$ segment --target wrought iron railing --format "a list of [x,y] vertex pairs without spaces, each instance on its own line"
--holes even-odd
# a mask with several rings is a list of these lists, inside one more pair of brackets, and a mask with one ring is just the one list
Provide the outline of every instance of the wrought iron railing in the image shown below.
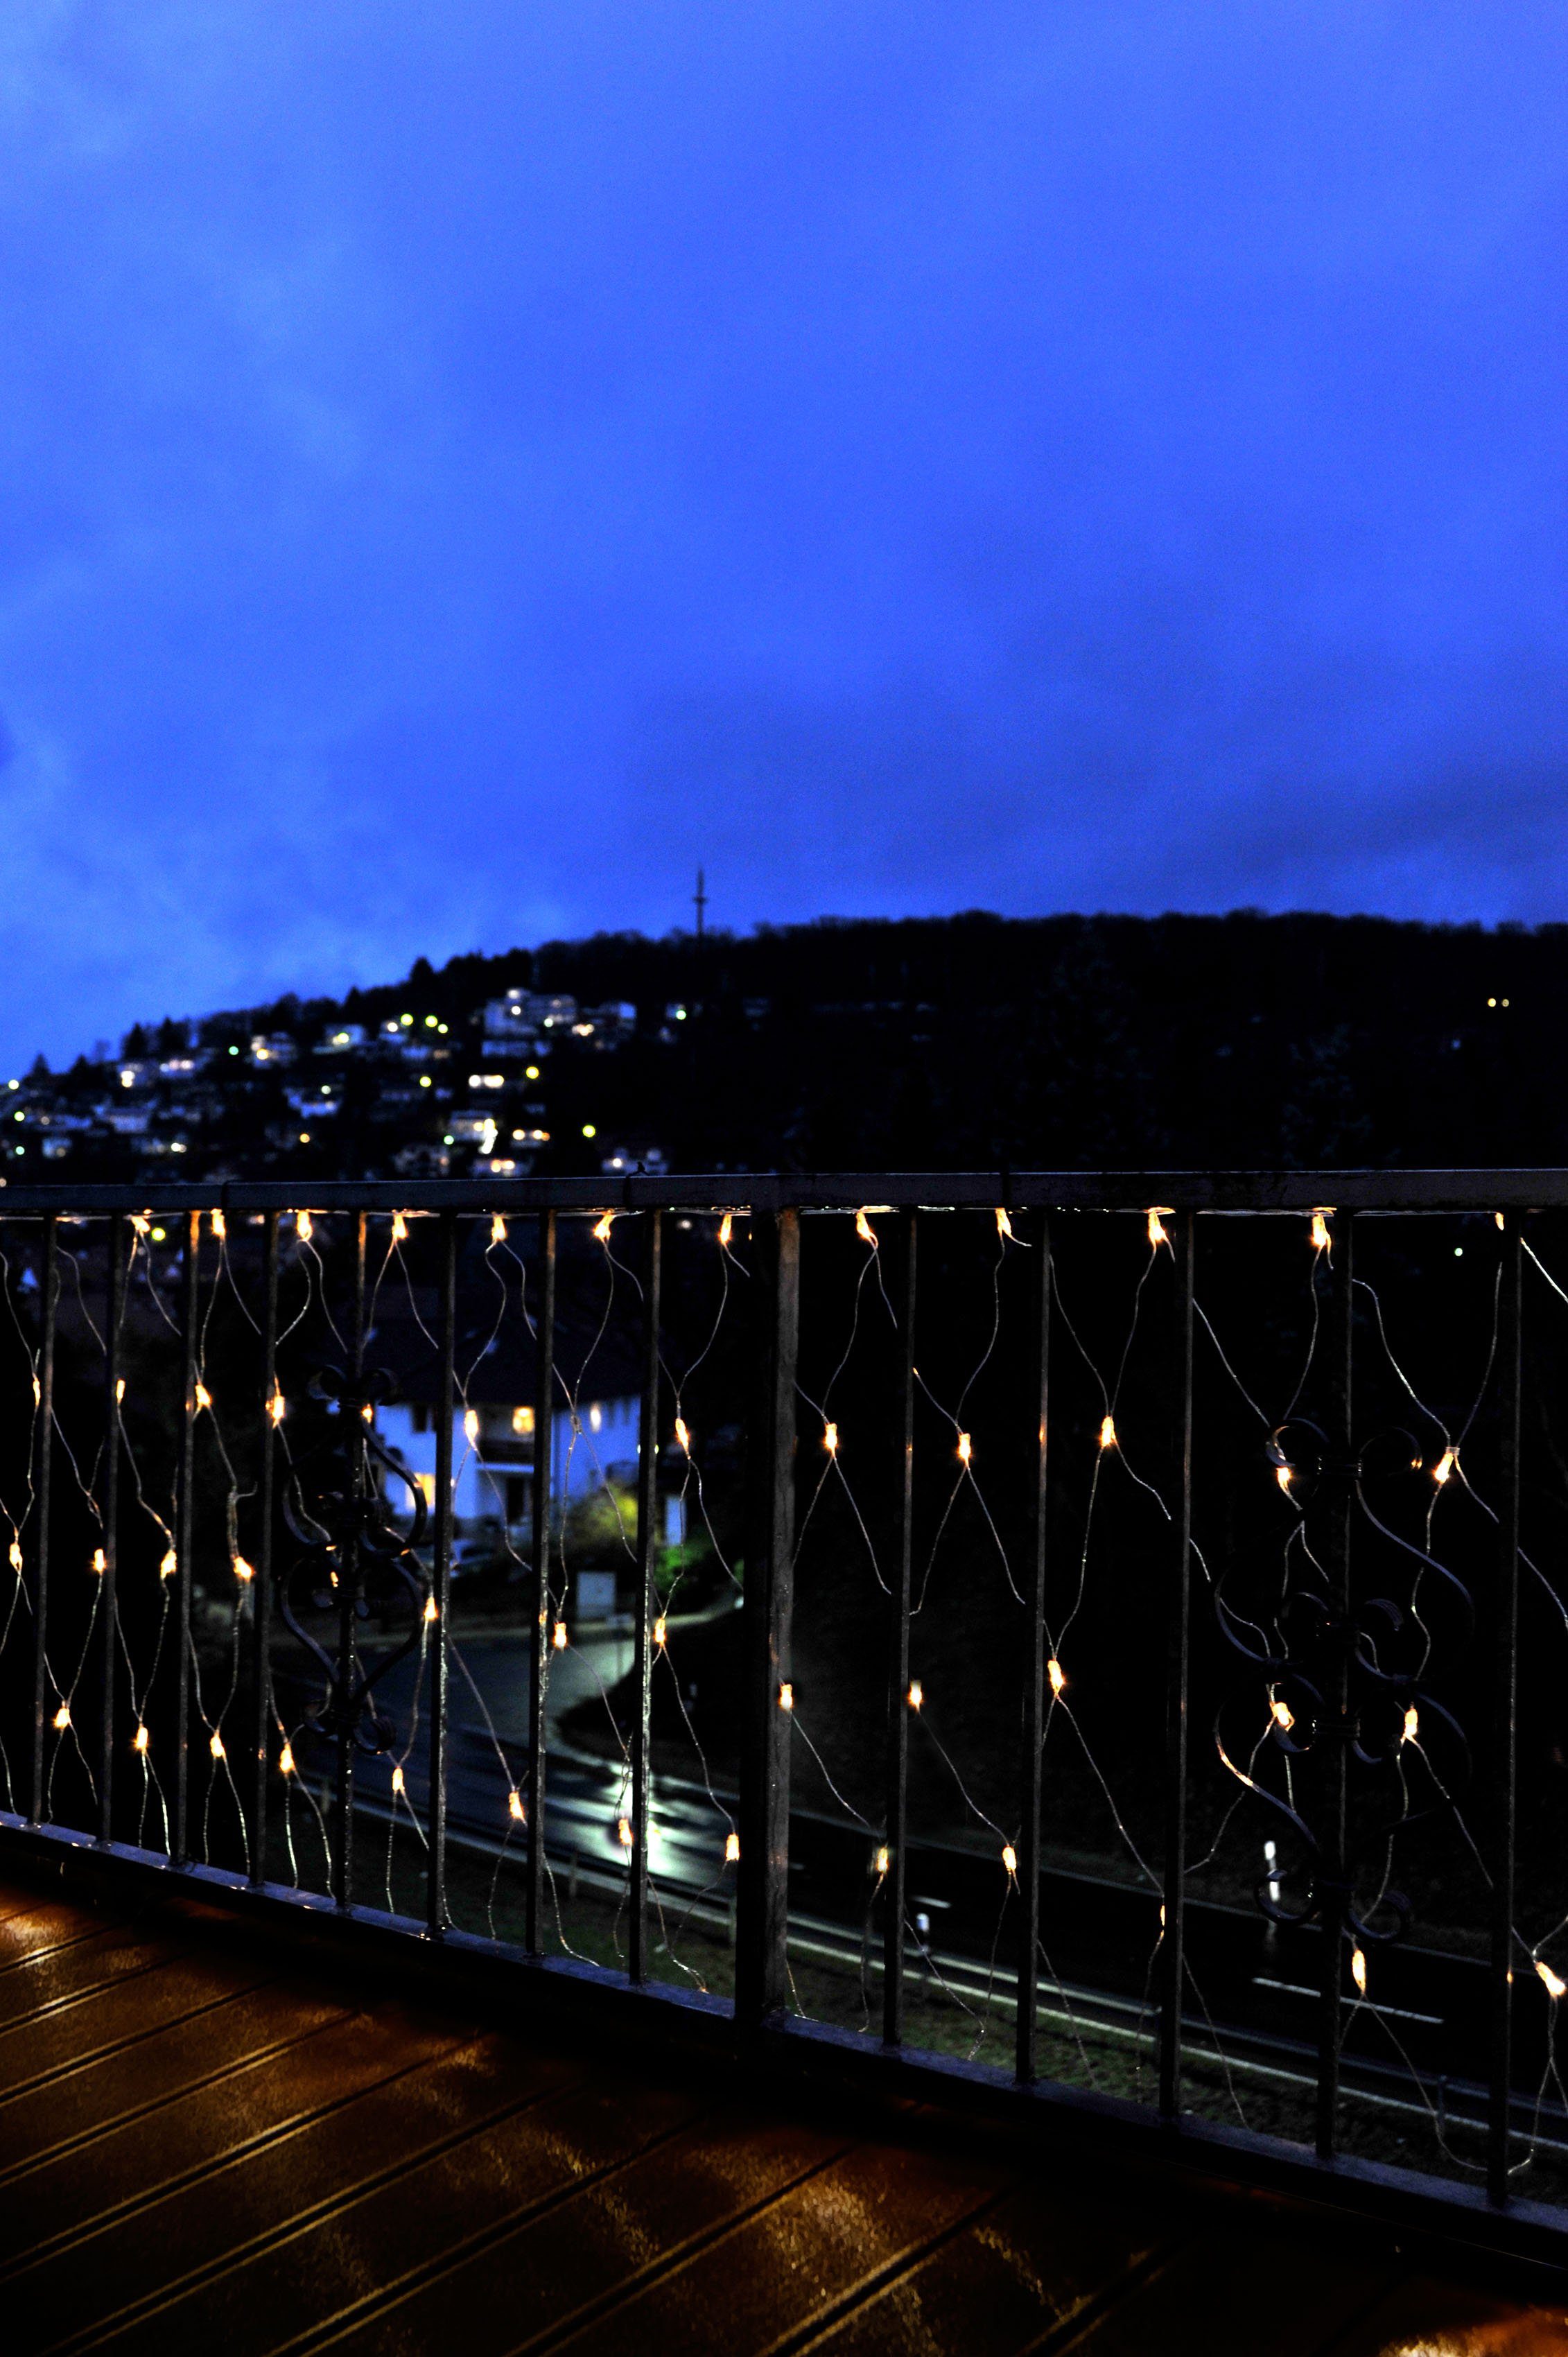
[[0,1489],[13,1584],[0,1626],[0,1822],[13,1850],[72,1851],[254,1906],[314,1909],[347,1932],[569,1978],[593,2002],[677,1980],[744,2050],[1005,2104],[1080,2139],[1152,2139],[1161,2155],[1557,2255],[1568,2125],[1554,2043],[1568,1976],[1568,1173],[1533,1172],[768,1177],[163,1189],[6,1189],[0,1213],[10,1340],[0,1353]]

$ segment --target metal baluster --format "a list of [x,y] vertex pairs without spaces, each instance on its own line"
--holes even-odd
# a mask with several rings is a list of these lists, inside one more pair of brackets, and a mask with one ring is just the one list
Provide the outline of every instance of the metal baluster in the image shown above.
[[897,1569],[889,1605],[886,1789],[886,1871],[884,1882],[884,1981],[883,2040],[889,2048],[901,2045],[903,2033],[904,1955],[907,1908],[908,1772],[913,1527],[914,1417],[914,1344],[917,1282],[917,1213],[912,1210],[902,1215],[904,1289],[900,1310],[900,1474]]
[[[334,1902],[346,1910],[353,1904],[353,1813],[355,1770],[355,1714],[351,1704],[357,1679],[356,1603],[360,1575],[360,1550],[357,1535],[351,1534],[343,1548],[338,1566],[338,1650],[336,1702],[338,1718],[336,1793],[338,1835],[333,1862]],[[351,1414],[355,1427],[343,1442],[355,1499],[362,1499],[365,1475],[362,1413],[357,1400],[363,1372],[365,1333],[367,1214],[361,1211],[356,1217],[351,1394],[356,1402],[350,1410],[346,1402],[339,1414]]]
[[251,1882],[258,1886],[264,1881],[269,1809],[270,1657],[276,1437],[278,1265],[279,1215],[274,1211],[264,1215],[263,1246],[263,1346],[259,1553],[253,1592],[254,1771],[251,1835]]
[[792,1207],[778,1213],[753,1213],[757,1314],[752,1421],[747,1448],[748,1520],[744,1610],[745,1734],[741,1767],[741,1851],[737,1880],[736,2018],[754,2029],[782,2010],[787,1994],[788,1875],[790,1711],[783,1706],[790,1680],[800,1216]]
[[538,1305],[535,1314],[535,1362],[532,1508],[537,1598],[530,1666],[528,1866],[525,1907],[525,1944],[530,1954],[539,1954],[545,1873],[546,1696],[550,1639],[550,1555],[553,1411],[553,1351],[557,1239],[556,1212],[550,1209],[540,1215]]
[[1180,2110],[1182,2005],[1185,1972],[1185,1863],[1187,1813],[1190,1607],[1195,1215],[1188,1211],[1176,1219],[1173,1246],[1176,1288],[1175,1372],[1178,1409],[1179,1494],[1176,1507],[1167,1620],[1165,1861],[1162,1917],[1162,1977],[1158,2108],[1163,2118],[1175,2121]]
[[456,1215],[445,1211],[440,1218],[441,1286],[441,1367],[435,1441],[433,1598],[435,1610],[430,1663],[427,1889],[427,1929],[438,1938],[449,1925],[446,1884],[447,1775],[448,1630],[454,1504],[452,1475],[456,1300]]
[[49,1716],[47,1646],[56,1331],[59,1284],[58,1218],[52,1211],[45,1216],[43,1232],[44,1259],[42,1320],[39,1357],[39,1437],[35,1514],[37,1527],[34,1632],[34,1717],[32,1770],[31,1821],[38,1824],[43,1820],[45,1780],[45,1727]]
[[1038,1223],[1034,1266],[1036,1433],[1030,1604],[1031,1632],[1024,1690],[1024,1745],[1019,1868],[1022,1911],[1017,1990],[1016,2074],[1020,2083],[1032,2084],[1037,2077],[1037,2015],[1042,1830],[1041,1789],[1045,1716],[1046,1587],[1047,1559],[1048,1394],[1051,1275],[1049,1216],[1042,1213]]
[[1332,1458],[1325,1512],[1324,1559],[1336,1628],[1330,1636],[1331,1658],[1316,1746],[1321,1760],[1318,1893],[1321,1942],[1316,2148],[1321,2159],[1332,2158],[1336,2147],[1342,2029],[1342,1952],[1348,1893],[1346,1876],[1348,1749],[1353,1732],[1348,1720],[1348,1663],[1350,1591],[1350,1536],[1353,1499],[1353,1216],[1343,1211],[1335,1216],[1330,1257],[1329,1305],[1326,1327],[1329,1383],[1327,1437]]
[[120,1352],[124,1303],[126,1218],[117,1213],[109,1222],[105,1347],[105,1433],[102,1474],[102,1568],[99,1600],[101,1612],[102,1709],[100,1767],[100,1842],[111,1842],[114,1753],[114,1695],[117,1650],[117,1540],[120,1437]]
[[632,1844],[629,1857],[629,1975],[634,1983],[646,1979],[651,1674],[651,1623],[656,1606],[653,1578],[658,1486],[660,1275],[661,1212],[655,1208],[645,1213],[648,1222],[644,1288],[644,1358],[639,1421],[637,1543],[639,1595],[634,1646],[635,1717],[632,1733]]
[[1499,1286],[1498,1351],[1500,1463],[1493,1746],[1492,1832],[1493,1909],[1490,1970],[1491,1976],[1487,2185],[1492,2204],[1505,2206],[1509,2193],[1509,2132],[1512,2083],[1512,2018],[1516,1846],[1517,1707],[1521,1402],[1521,1309],[1522,1238],[1518,1216],[1509,1214],[1505,1222]]
[[187,1216],[183,1252],[181,1334],[183,1397],[177,1490],[173,1655],[174,1706],[174,1780],[170,1863],[178,1867],[187,1865],[189,1857],[188,1727],[192,1561],[194,1518],[194,1466],[198,1376],[200,1212],[193,1210]]

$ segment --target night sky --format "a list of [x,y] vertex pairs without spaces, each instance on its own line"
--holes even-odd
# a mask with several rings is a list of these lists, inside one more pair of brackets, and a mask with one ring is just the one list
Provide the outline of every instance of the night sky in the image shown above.
[[12,0],[0,15],[0,760],[9,887],[0,945],[0,1065],[69,1054],[134,1019],[394,976],[413,959],[612,927],[686,923],[699,860],[719,923],[950,909],[1316,908],[1488,920],[1568,918],[1568,534],[1564,511],[1568,21],[1558,7],[1033,1],[654,0]]

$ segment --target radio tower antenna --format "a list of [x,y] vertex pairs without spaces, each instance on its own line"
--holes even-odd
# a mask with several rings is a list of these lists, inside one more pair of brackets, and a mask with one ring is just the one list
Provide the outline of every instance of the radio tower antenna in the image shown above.
[[693,897],[696,920],[695,929],[696,939],[701,942],[704,933],[704,917],[709,897],[705,890],[703,869],[700,866],[697,871],[696,890]]

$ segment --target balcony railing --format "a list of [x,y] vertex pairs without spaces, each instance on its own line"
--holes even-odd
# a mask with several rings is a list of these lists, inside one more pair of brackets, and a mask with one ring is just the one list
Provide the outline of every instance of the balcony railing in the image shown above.
[[[263,1910],[304,1908],[383,1949],[410,1942],[599,2004],[664,1992],[744,2053],[1007,2107],[1041,2127],[1562,2258],[1568,2104],[1555,2046],[1568,1977],[1568,1172],[775,1176],[161,1189],[6,1189],[0,1215],[9,1339],[0,1350],[0,1494],[12,1588],[0,1613],[0,1824],[13,1850],[71,1851]],[[497,1436],[492,1504],[464,1465]]]

